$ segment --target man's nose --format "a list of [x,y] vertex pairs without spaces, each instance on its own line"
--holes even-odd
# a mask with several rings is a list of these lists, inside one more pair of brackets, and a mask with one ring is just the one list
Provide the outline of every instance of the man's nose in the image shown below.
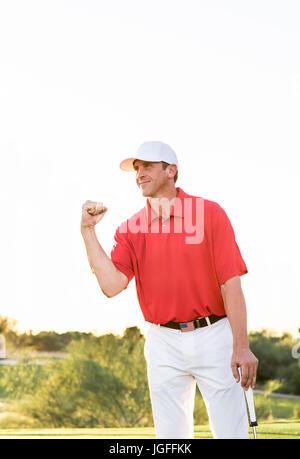
[[139,180],[139,179],[144,177],[144,171],[142,168],[138,170],[136,177],[137,180]]

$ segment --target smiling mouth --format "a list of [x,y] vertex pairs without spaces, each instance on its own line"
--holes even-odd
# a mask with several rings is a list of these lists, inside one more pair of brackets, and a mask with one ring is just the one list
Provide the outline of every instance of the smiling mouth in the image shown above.
[[140,181],[139,186],[142,186],[148,183],[150,183],[150,181],[143,181],[145,182],[141,182]]

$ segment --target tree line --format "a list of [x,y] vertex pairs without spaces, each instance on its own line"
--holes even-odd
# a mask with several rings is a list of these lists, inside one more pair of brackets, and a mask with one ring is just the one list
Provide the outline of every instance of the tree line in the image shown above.
[[[144,355],[144,337],[138,327],[128,327],[122,336],[111,334],[97,336],[92,333],[70,332],[60,334],[55,332],[19,333],[15,330],[14,324],[7,319],[0,316],[0,333],[5,334],[9,352],[44,351],[65,353],[65,359],[51,359],[41,366],[29,360],[17,365],[0,366],[0,399],[14,401],[17,410],[21,415],[30,418],[37,426],[54,427],[100,427],[152,426],[153,422],[147,377],[147,370]],[[293,358],[292,349],[297,341],[288,333],[276,337],[266,330],[249,333],[250,347],[259,360],[257,379],[257,386],[271,382],[278,392],[300,395],[300,359]],[[197,394],[194,415],[197,423],[208,421],[202,398]]]

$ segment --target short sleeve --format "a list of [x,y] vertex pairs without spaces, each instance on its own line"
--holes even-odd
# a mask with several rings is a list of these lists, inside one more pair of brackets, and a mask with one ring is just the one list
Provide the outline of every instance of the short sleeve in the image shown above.
[[126,275],[128,279],[128,284],[134,276],[134,270],[132,261],[131,248],[127,239],[127,234],[121,233],[119,227],[116,231],[114,237],[115,243],[111,251],[111,260],[119,271]]
[[218,279],[219,285],[221,285],[234,276],[240,276],[248,272],[246,265],[241,255],[240,250],[236,242],[234,230],[226,213],[222,207],[218,205],[213,220],[213,249],[216,273]]

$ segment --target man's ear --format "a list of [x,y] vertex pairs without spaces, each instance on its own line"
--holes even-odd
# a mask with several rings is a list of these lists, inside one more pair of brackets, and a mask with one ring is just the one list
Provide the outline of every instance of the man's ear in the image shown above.
[[171,178],[173,178],[175,175],[177,171],[177,166],[175,164],[172,164],[168,165],[167,169],[168,175]]

